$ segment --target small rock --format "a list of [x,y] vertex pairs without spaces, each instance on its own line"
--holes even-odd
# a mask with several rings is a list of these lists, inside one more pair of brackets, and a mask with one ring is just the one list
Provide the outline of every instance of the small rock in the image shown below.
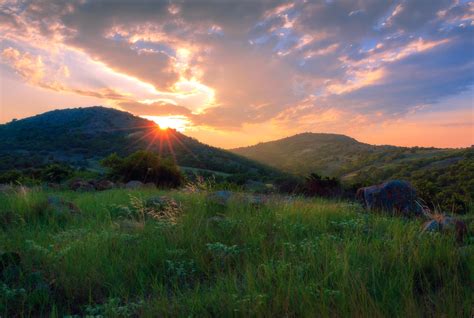
[[145,185],[142,182],[134,180],[133,180],[126,183],[125,188],[128,189],[138,189],[143,187]]
[[455,229],[455,225],[457,220],[452,217],[446,216],[440,222],[441,230],[444,231],[451,231]]
[[111,189],[115,187],[115,186],[114,182],[107,180],[101,180],[95,184],[95,189],[99,191],[102,191]]
[[170,200],[168,197],[162,196],[158,196],[156,197],[152,197],[146,200],[145,203],[145,207],[150,208],[151,208],[158,211],[163,209],[168,204]]
[[207,220],[207,223],[219,223],[225,220],[226,218],[224,216],[220,215],[216,215],[211,217],[210,216]]
[[56,190],[60,189],[60,185],[56,183],[49,183],[45,186],[49,189],[53,189]]
[[435,220],[432,220],[425,222],[422,227],[422,232],[436,232],[440,230],[440,224]]
[[459,243],[463,243],[466,236],[468,232],[466,224],[462,221],[452,217],[448,216],[442,216],[435,219],[431,220],[424,223],[422,227],[422,232],[439,232],[445,234],[451,233],[452,234],[454,233],[456,237],[456,241]]
[[70,185],[70,189],[74,191],[94,191],[95,189],[94,185],[87,181],[81,180],[75,180],[77,181],[73,181]]
[[8,193],[13,191],[14,189],[14,187],[12,185],[8,184],[0,184],[0,193]]
[[145,184],[144,187],[150,189],[155,189],[156,187],[156,185],[154,183],[150,182],[149,182]]
[[234,195],[232,191],[222,190],[221,191],[217,191],[209,194],[207,197],[207,199],[208,201],[222,206],[227,205],[227,204],[232,197]]

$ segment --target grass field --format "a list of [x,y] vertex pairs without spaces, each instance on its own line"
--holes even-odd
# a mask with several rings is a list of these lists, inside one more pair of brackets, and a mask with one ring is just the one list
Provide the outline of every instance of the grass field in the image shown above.
[[[193,194],[176,191],[162,192],[155,190],[114,190],[86,193],[33,191],[0,194],[0,252],[17,252],[21,258],[19,262],[3,254],[0,288],[0,317],[72,316],[139,317],[174,316],[195,317],[261,316],[270,317],[303,316],[320,317],[471,317],[473,300],[472,286],[474,270],[473,244],[458,246],[450,235],[420,235],[420,221],[366,214],[356,205],[350,203],[302,199],[287,200],[275,198],[263,206],[255,206],[240,200],[231,201],[226,207],[209,202],[204,194]],[[170,213],[177,219],[164,217],[157,219],[146,213],[143,203],[147,198],[164,194],[179,203]],[[71,201],[78,210],[48,206],[48,196]]]

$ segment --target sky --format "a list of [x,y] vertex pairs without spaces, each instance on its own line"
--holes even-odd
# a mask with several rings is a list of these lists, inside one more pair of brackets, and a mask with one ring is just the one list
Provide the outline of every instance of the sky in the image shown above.
[[55,109],[100,105],[117,108],[156,121],[162,128],[171,127],[211,145],[226,148],[244,146],[280,138],[303,132],[344,133],[366,143],[408,146],[464,147],[474,145],[474,2],[457,0],[384,1],[376,0],[267,1],[207,0],[183,1],[116,1],[0,0],[0,124]]

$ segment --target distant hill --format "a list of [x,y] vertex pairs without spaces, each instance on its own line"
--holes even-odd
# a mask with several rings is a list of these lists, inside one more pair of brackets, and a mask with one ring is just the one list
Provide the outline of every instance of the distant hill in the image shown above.
[[471,204],[474,197],[474,148],[454,149],[421,148],[417,147],[376,146],[363,143],[347,136],[335,134],[303,133],[286,138],[274,141],[257,144],[253,146],[231,149],[232,152],[269,165],[287,172],[302,176],[312,173],[340,178],[344,181],[354,184],[366,185],[381,182],[389,179],[400,178],[410,180],[419,190],[423,197],[435,204],[439,203],[446,207],[457,204]]
[[121,155],[126,155],[141,149],[148,149],[168,157],[174,157],[179,165],[187,167],[196,171],[216,172],[226,174],[244,174],[261,178],[270,178],[281,175],[277,170],[230,152],[203,144],[174,130],[160,130],[154,122],[118,110],[97,106],[93,107],[57,110],[52,111],[32,117],[0,125],[0,172],[13,169],[22,169],[44,165],[53,162],[64,162],[77,167],[92,168],[97,168],[99,160],[111,153],[115,152]]
[[305,175],[315,172],[323,175],[350,178],[361,172],[382,167],[386,168],[406,165],[421,160],[424,164],[417,168],[442,167],[448,166],[461,160],[466,152],[472,152],[474,149],[442,149],[432,148],[385,146],[378,146],[362,143],[348,136],[336,134],[312,133],[304,133],[278,140],[257,144],[253,146],[231,149],[235,153],[267,164],[294,174]]

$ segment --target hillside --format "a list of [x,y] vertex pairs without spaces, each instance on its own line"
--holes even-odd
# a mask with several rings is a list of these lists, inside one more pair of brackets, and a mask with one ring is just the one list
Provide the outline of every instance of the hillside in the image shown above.
[[146,149],[157,152],[166,157],[174,157],[179,165],[199,169],[219,172],[229,174],[244,174],[261,178],[270,178],[279,174],[276,170],[224,150],[209,146],[173,130],[160,130],[155,123],[122,111],[97,106],[93,107],[59,110],[49,112],[28,118],[11,122],[0,126],[0,172],[13,169],[22,169],[44,165],[53,162],[64,162],[77,167],[96,168],[100,159],[111,153],[115,152],[121,155],[126,155],[141,149]]
[[474,148],[456,149],[443,149],[414,147],[378,146],[361,143],[354,139],[343,135],[310,133],[305,133],[282,139],[230,150],[235,153],[296,175],[305,176],[311,173],[316,173],[327,176],[338,177],[350,184],[372,184],[395,178],[409,179],[418,189],[422,196],[434,204],[439,204],[449,207],[471,204],[474,197]]
[[[45,191],[33,189],[27,192],[0,193],[0,306],[0,316],[5,317],[312,317],[317,313],[324,317],[468,317],[472,311],[472,277],[474,262],[473,244],[454,245],[452,235],[424,235],[420,233],[421,220],[362,213],[358,205],[314,199],[273,197],[269,202],[257,206],[237,197],[226,205],[215,205],[206,194],[180,191],[165,192],[154,189],[127,190],[119,189],[99,192]],[[165,200],[173,210],[159,218],[154,217],[163,206],[151,204],[157,200]],[[149,207],[143,217],[144,205]]]
[[262,143],[252,146],[232,149],[233,152],[258,161],[266,163],[280,169],[299,175],[305,175],[314,172],[324,175],[348,178],[355,176],[359,171],[374,168],[390,165],[404,165],[415,160],[426,160],[426,165],[441,166],[449,165],[458,162],[466,150],[459,150],[428,148],[413,148],[390,146],[376,146],[363,143],[344,135],[315,133],[303,133],[279,140]]

